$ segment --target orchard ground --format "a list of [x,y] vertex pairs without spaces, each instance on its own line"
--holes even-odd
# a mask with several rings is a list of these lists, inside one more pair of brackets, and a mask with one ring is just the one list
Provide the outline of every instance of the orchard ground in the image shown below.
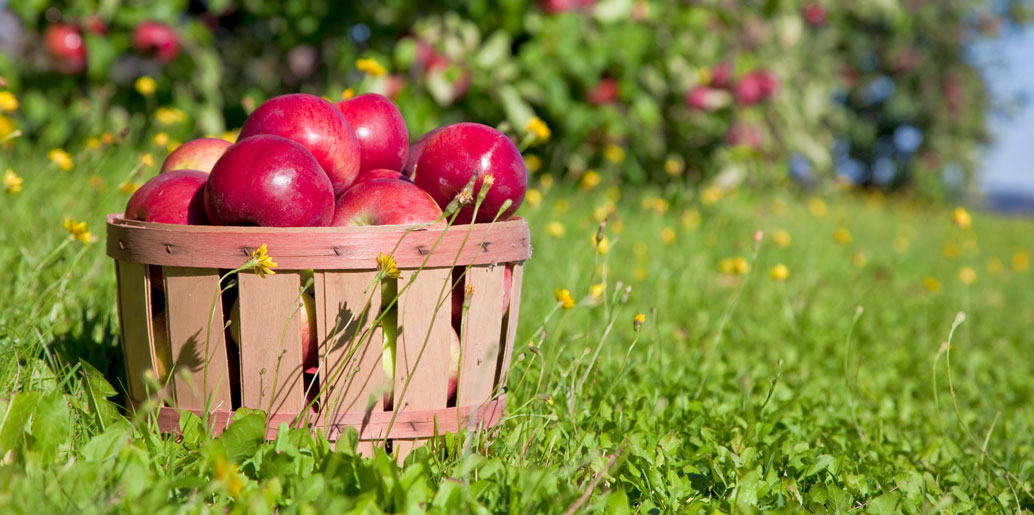
[[[0,162],[25,179],[18,194],[0,193],[0,270],[0,388],[0,510],[7,512],[198,511],[211,504],[248,512],[378,511],[562,512],[569,508],[618,513],[769,510],[846,512],[1013,511],[1034,509],[1034,406],[1030,404],[1034,315],[1032,222],[950,210],[858,195],[767,194],[672,191],[534,185],[541,194],[519,211],[532,225],[534,253],[525,273],[519,335],[511,377],[508,417],[494,442],[447,439],[435,451],[420,450],[400,469],[386,455],[364,460],[299,431],[270,443],[260,442],[256,426],[245,424],[214,441],[194,431],[181,440],[159,435],[145,417],[127,421],[105,398],[114,394],[95,369],[117,385],[121,371],[112,262],[104,255],[103,215],[122,210],[128,197],[119,187],[157,173],[157,165],[139,164],[141,149],[115,146],[78,153],[69,172],[45,158]],[[595,243],[599,220],[608,216],[602,253]],[[567,288],[575,305],[564,307],[559,290]],[[641,312],[646,320],[637,331],[633,318]],[[764,231],[755,259],[755,231]]]

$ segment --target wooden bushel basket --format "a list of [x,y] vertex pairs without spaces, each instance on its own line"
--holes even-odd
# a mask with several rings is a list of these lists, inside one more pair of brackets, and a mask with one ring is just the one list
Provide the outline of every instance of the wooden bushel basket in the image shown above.
[[[213,432],[222,432],[237,407],[268,411],[267,438],[273,439],[281,422],[321,431],[333,441],[349,426],[359,430],[359,451],[369,453],[375,445],[390,441],[399,459],[437,433],[493,427],[501,418],[506,398],[505,389],[519,312],[523,263],[531,254],[528,225],[523,219],[409,231],[403,227],[319,228],[280,228],[167,225],[124,220],[118,215],[108,215],[107,254],[115,260],[118,285],[118,307],[130,397],[136,405],[149,398],[147,371],[157,371],[156,337],[168,339],[173,365],[164,406],[159,409],[157,420],[162,432],[177,433],[182,409],[201,415],[208,407]],[[382,325],[375,325],[381,305],[376,256],[392,251],[399,269],[397,316],[398,335],[393,385],[382,369]],[[452,312],[451,287],[455,275],[468,267],[463,281],[473,287],[462,331],[460,368],[454,407],[447,404]],[[229,341],[225,330],[232,300],[221,290],[220,275],[242,266],[262,243],[278,265],[273,276],[261,277],[250,271],[237,273],[236,287],[240,317],[240,350]],[[315,374],[303,374],[298,305],[305,270],[312,270],[320,365]],[[504,277],[508,268],[512,275],[509,308],[503,312]],[[391,405],[379,399],[387,392],[394,392]],[[324,393],[312,403],[316,390]]]

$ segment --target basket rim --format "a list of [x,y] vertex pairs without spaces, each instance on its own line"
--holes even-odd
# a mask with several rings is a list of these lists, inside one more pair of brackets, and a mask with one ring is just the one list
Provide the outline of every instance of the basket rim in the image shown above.
[[181,225],[127,220],[117,213],[107,216],[107,255],[117,260],[160,266],[231,269],[241,266],[260,245],[266,244],[269,255],[285,270],[373,270],[377,268],[376,260],[379,254],[392,252],[400,269],[452,266],[453,262],[462,266],[521,262],[531,257],[530,229],[526,220],[519,217],[497,222],[413,229],[412,225],[348,227],[278,227]]

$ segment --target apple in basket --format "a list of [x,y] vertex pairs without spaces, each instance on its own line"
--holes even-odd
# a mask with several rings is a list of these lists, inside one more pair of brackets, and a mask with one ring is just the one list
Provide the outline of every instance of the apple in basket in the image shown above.
[[205,185],[209,175],[205,172],[194,170],[176,170],[155,176],[140,187],[129,199],[124,216],[128,220],[175,224],[204,225],[208,223],[204,203]]
[[259,135],[241,140],[229,148],[212,169],[205,191],[205,206],[210,222],[215,225],[249,225],[287,227],[326,226],[334,213],[334,194],[331,182],[311,152],[295,141],[273,135]]
[[309,151],[329,178],[335,194],[340,194],[351,185],[360,170],[360,146],[352,127],[339,110],[332,103],[313,95],[298,93],[275,97],[263,103],[250,114],[241,129],[238,143],[257,135],[264,134],[280,136],[297,142]]
[[401,173],[411,178],[415,177],[416,164],[422,154],[423,149],[431,138],[445,127],[439,127],[426,133],[413,144],[409,150],[407,160]]
[[374,180],[381,179],[389,179],[400,180],[411,183],[413,182],[410,178],[400,172],[394,170],[381,168],[362,172],[357,177],[351,188],[354,188],[360,184]]
[[435,200],[426,192],[407,180],[391,179],[374,179],[362,183],[349,189],[337,199],[335,210],[331,225],[338,226],[394,225],[413,224],[435,221],[441,216],[442,212]]
[[360,164],[360,172],[383,168],[401,171],[406,162],[409,149],[409,138],[408,131],[404,118],[392,101],[380,94],[368,93],[337,103],[336,107],[340,110],[353,129],[359,144],[361,157]]
[[[509,218],[523,202],[527,185],[527,173],[522,156],[516,145],[503,133],[486,125],[475,123],[456,123],[442,128],[427,141],[416,164],[415,183],[429,193],[443,209],[457,196],[470,180],[473,174],[477,176],[474,191],[475,200],[483,184],[484,176],[491,175],[494,179],[493,184],[474,218],[475,202],[471,201],[461,208],[456,223],[489,222],[499,215],[500,221]],[[508,208],[500,213],[507,200],[511,202]]]
[[[300,293],[298,313],[300,330],[299,341],[301,346],[303,371],[307,373],[315,373],[319,366],[318,345],[318,338],[316,324],[316,314],[315,301],[312,295],[307,292]],[[236,346],[241,347],[240,299],[238,298],[232,306],[230,314],[230,339]],[[284,345],[291,344],[287,338]]]
[[209,172],[217,161],[233,143],[217,138],[199,138],[184,143],[171,152],[162,165],[160,173],[185,169]]

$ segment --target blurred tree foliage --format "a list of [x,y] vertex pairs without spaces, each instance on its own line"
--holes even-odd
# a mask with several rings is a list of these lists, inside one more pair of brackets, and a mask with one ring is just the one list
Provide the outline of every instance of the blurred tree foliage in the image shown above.
[[[29,149],[33,140],[48,146],[80,147],[103,132],[133,128],[127,136],[144,142],[160,131],[177,141],[239,127],[251,108],[272,95],[301,90],[339,100],[344,90],[381,92],[394,98],[406,116],[414,138],[440,124],[469,119],[495,125],[520,138],[532,116],[540,117],[553,131],[550,139],[530,149],[531,168],[578,180],[591,170],[611,182],[687,182],[730,188],[740,184],[769,187],[795,180],[818,186],[840,181],[937,197],[966,188],[988,136],[984,122],[992,105],[987,86],[968,53],[973,42],[1027,22],[1030,6],[1019,0],[861,0],[850,2],[786,0],[485,0],[328,2],[321,0],[176,0],[147,2],[122,0],[16,0],[0,12],[0,74],[21,104],[0,119],[0,134],[20,127],[27,136],[4,144]],[[173,59],[138,43],[140,25],[150,20],[168,25],[179,40]],[[78,71],[53,50],[53,26],[72,27],[81,37],[86,64]],[[374,58],[385,70],[358,71],[356,61]],[[154,78],[154,91],[138,81],[142,77]]]

